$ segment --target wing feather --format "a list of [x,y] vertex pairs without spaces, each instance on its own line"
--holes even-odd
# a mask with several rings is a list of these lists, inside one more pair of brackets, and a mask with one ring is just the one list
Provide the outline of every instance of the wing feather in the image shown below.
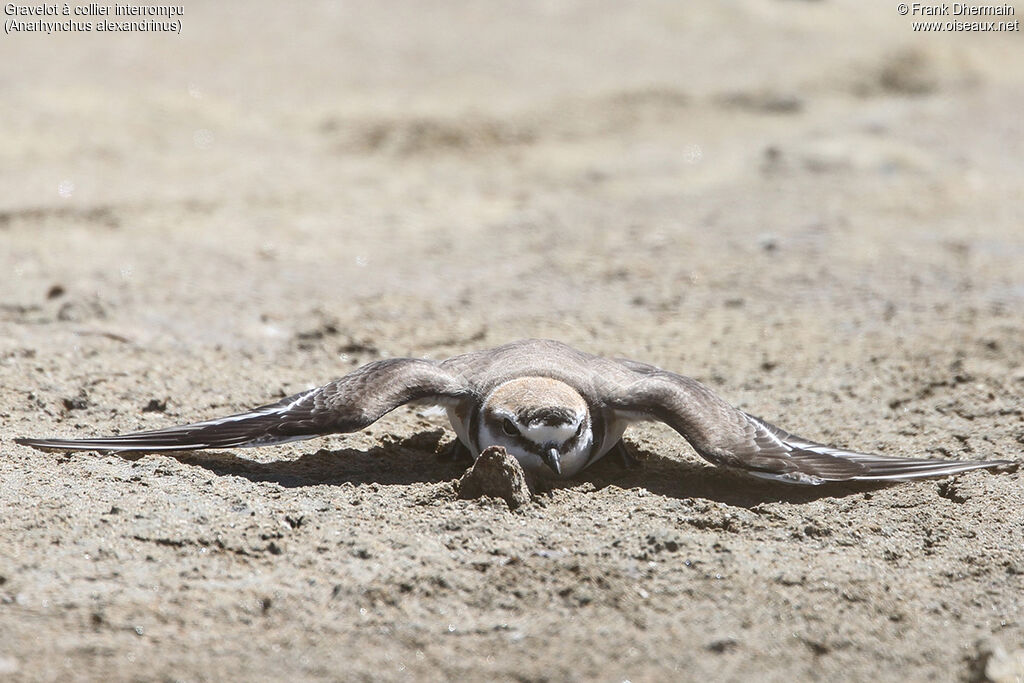
[[263,446],[310,438],[331,433],[346,433],[365,428],[395,408],[413,401],[431,401],[440,405],[463,398],[468,390],[463,380],[430,361],[402,358],[376,361],[328,384],[246,412],[200,422],[156,430],[98,438],[80,439],[20,438],[14,440],[20,444],[46,450],[85,450],[160,451]]
[[728,404],[705,386],[693,379],[665,371],[651,372],[645,368],[639,374],[639,378],[609,403],[624,414],[635,414],[639,411],[666,423],[687,439],[701,456],[715,464],[741,469],[755,476],[791,483],[818,484],[833,481],[863,480],[870,481],[902,480],[947,475],[972,470],[1013,464],[1004,460],[972,461],[953,461],[922,458],[910,459],[856,452],[821,444],[790,433]]

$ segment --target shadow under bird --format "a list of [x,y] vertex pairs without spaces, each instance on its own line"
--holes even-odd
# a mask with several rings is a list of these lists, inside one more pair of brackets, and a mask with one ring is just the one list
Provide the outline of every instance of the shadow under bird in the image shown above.
[[165,429],[88,439],[18,438],[17,443],[41,449],[151,452],[264,446],[336,433],[349,433],[365,428],[399,406],[412,403],[444,406],[462,449],[475,457],[489,446],[502,446],[528,471],[568,479],[612,451],[628,456],[620,439],[628,425],[643,421],[663,421],[684,437],[701,456],[716,465],[742,470],[753,476],[790,483],[809,484],[851,480],[886,481],[949,475],[971,470],[1013,464],[1008,460],[968,461],[890,457],[839,449],[796,436],[730,405],[698,381],[641,362],[597,357],[551,340],[523,340],[486,350],[467,353],[441,361],[397,357],[371,362],[335,381],[248,412]]

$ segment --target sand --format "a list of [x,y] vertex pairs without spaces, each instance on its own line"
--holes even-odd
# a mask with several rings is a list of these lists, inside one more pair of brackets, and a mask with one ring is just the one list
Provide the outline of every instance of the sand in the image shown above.
[[738,406],[808,438],[890,455],[1021,460],[1024,442],[1024,46],[1018,33],[920,33],[892,5],[754,0],[731,3],[301,3],[186,3],[179,33],[8,34],[0,38],[0,514],[0,676],[16,680],[1013,680],[1024,673],[1024,480],[1018,470],[888,486],[782,487],[708,467],[672,430],[652,424],[626,433],[643,464],[636,472],[607,461],[511,510],[503,498],[458,498],[459,465],[435,456],[453,437],[442,416],[400,409],[364,432],[264,449],[140,456],[41,453],[13,444],[14,436],[89,436],[170,425],[242,410],[327,381],[377,357],[449,355],[527,337],[552,337],[594,353],[631,357],[698,378]]

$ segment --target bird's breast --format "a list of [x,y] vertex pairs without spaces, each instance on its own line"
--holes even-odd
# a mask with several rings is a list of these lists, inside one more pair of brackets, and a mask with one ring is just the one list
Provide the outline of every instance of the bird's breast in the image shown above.
[[449,405],[446,410],[450,423],[458,438],[467,448],[475,458],[482,450],[481,444],[477,443],[473,436],[476,430],[473,423],[479,420],[473,408],[473,403],[469,401],[463,401],[453,405]]

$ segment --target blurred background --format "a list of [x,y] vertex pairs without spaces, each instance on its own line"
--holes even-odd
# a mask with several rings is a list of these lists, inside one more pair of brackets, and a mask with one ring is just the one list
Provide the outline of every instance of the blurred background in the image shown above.
[[726,326],[789,308],[808,326],[818,306],[841,306],[849,316],[897,324],[924,289],[953,307],[967,291],[981,305],[1021,304],[1022,212],[1022,45],[1019,32],[921,34],[893,7],[860,3],[751,0],[737,3],[608,2],[444,3],[309,2],[296,9],[273,3],[187,2],[180,33],[8,34],[0,41],[3,137],[0,152],[0,239],[5,243],[3,305],[43,309],[26,317],[40,322],[70,303],[64,317],[104,316],[104,325],[139,341],[272,346],[302,330],[295,316],[324,312],[356,336],[376,336],[380,317],[436,326],[438,342],[463,324],[467,305],[477,321],[454,336],[493,330],[498,338],[545,334],[603,336],[622,324],[700,326],[718,337]]

